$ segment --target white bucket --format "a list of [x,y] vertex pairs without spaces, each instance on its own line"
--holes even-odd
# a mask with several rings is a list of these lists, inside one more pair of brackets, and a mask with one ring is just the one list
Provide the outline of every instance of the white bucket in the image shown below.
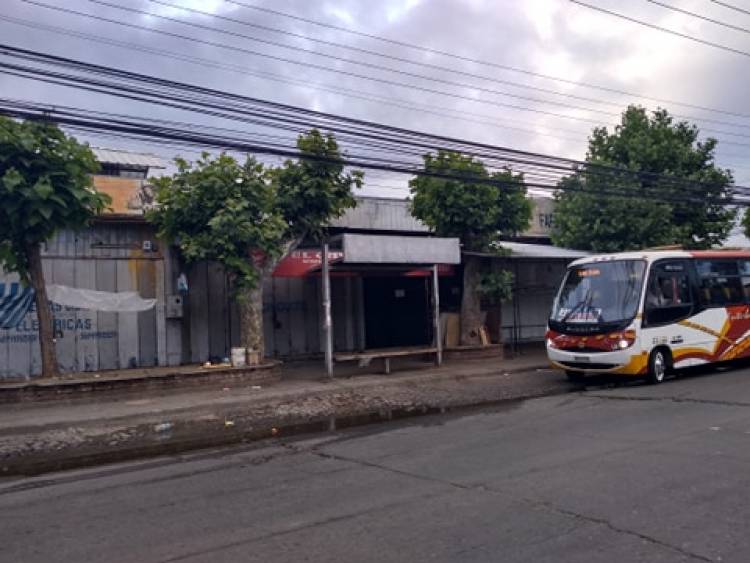
[[241,367],[246,365],[246,348],[231,348],[231,362],[234,367]]

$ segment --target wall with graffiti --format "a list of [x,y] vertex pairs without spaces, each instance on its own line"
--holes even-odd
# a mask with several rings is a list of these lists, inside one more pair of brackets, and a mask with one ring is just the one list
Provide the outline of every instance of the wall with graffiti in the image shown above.
[[[164,297],[164,260],[150,227],[135,223],[109,223],[97,225],[80,233],[61,232],[42,249],[46,283],[106,291],[136,291],[143,297]],[[127,367],[152,366],[160,363],[159,343],[163,349],[162,357],[166,352],[166,336],[157,330],[157,319],[163,307],[140,313],[106,313],[52,304],[57,354],[62,372],[91,371]],[[23,378],[38,375],[41,369],[38,338],[38,324],[32,291],[21,284],[17,275],[0,272],[0,379]]]

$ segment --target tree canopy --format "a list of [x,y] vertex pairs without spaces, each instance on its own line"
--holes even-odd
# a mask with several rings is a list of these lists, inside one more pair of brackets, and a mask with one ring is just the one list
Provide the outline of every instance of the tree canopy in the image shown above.
[[180,158],[175,159],[178,171],[173,175],[153,179],[158,206],[148,212],[148,218],[157,226],[160,236],[177,241],[187,262],[205,260],[220,262],[234,278],[238,287],[255,285],[258,275],[249,258],[251,248],[272,255],[278,253],[286,226],[276,207],[275,194],[262,164],[249,156],[242,165],[232,156],[222,154],[214,158],[204,152],[196,162],[190,163]]
[[[410,180],[412,214],[433,229],[437,235],[459,238],[464,251],[487,251],[502,235],[513,235],[527,228],[531,217],[531,203],[527,197],[523,176],[506,169],[490,173],[483,162],[470,156],[450,151],[440,151],[435,155],[424,155],[423,173]],[[511,272],[494,274],[481,272],[479,258],[465,254],[463,258],[463,288],[461,306],[461,344],[478,344],[481,321],[480,295],[499,303],[510,295],[512,284]]]
[[29,282],[29,245],[37,245],[48,240],[60,229],[81,229],[110,203],[109,197],[93,189],[90,175],[98,170],[99,166],[94,155],[87,145],[79,143],[52,124],[28,121],[21,122],[0,116],[0,229],[0,264],[5,270],[19,273],[23,280]]
[[707,248],[724,242],[732,227],[735,214],[727,205],[733,180],[731,172],[718,168],[713,160],[717,141],[711,138],[700,142],[698,127],[683,121],[675,122],[665,109],[650,114],[642,107],[630,106],[623,114],[621,123],[611,133],[605,128],[595,128],[590,138],[585,167],[558,183],[552,240],[557,245],[598,252],[613,252],[679,243],[687,248]]
[[313,130],[298,139],[297,145],[303,155],[311,157],[285,161],[279,168],[266,167],[251,156],[242,164],[226,153],[213,158],[206,152],[194,164],[178,157],[176,174],[153,179],[158,206],[148,212],[148,218],[158,227],[160,235],[177,241],[187,261],[210,260],[219,262],[234,276],[239,287],[255,287],[260,269],[249,259],[251,251],[273,263],[289,250],[289,245],[307,237],[319,238],[330,221],[355,205],[352,188],[361,184],[361,172],[346,173],[335,137]]
[[230,155],[222,154],[214,158],[206,154],[193,164],[177,158],[178,173],[154,180],[157,205],[147,216],[156,224],[162,237],[177,241],[187,262],[209,260],[221,263],[234,282],[240,306],[241,345],[263,353],[262,305],[262,276],[270,275],[277,262],[305,238],[320,240],[330,221],[354,206],[353,188],[361,185],[363,174],[358,171],[345,172],[344,160],[334,137],[312,130],[298,138],[297,146],[302,156],[297,160],[289,159],[279,167],[266,167],[250,156],[243,165]]
[[409,181],[412,197],[411,207],[413,215],[435,230],[437,235],[460,238],[464,250],[486,250],[489,244],[502,235],[512,235],[527,228],[531,215],[531,203],[526,197],[526,189],[522,174],[514,174],[510,169],[489,173],[484,163],[470,156],[448,151],[440,151],[435,155],[429,154],[424,157],[424,170],[428,175],[420,175]]
[[67,135],[53,124],[29,121],[21,122],[0,116],[0,226],[0,266],[6,271],[18,273],[23,282],[33,286],[38,320],[43,375],[49,377],[57,375],[58,371],[53,336],[52,318],[47,297],[39,247],[62,229],[78,230],[84,227],[110,203],[110,197],[93,189],[90,175],[98,170],[99,166],[94,155],[88,146]]

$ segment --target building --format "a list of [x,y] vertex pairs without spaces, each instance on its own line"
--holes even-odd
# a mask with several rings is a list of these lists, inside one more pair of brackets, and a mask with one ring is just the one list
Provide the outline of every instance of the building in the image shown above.
[[[112,210],[82,233],[61,232],[42,249],[46,283],[111,292],[135,291],[143,297],[156,299],[156,307],[144,312],[107,313],[54,305],[58,357],[62,372],[198,363],[226,358],[232,346],[239,343],[239,319],[227,278],[219,265],[211,263],[182,264],[174,247],[158,239],[152,226],[145,221],[143,211],[153,203],[153,194],[146,180],[148,174],[167,165],[155,155],[95,149],[103,169],[94,179],[96,187],[112,196]],[[443,263],[439,253],[458,243],[435,238],[427,227],[411,216],[406,201],[381,198],[359,198],[359,205],[332,224],[330,236],[364,243],[368,253],[367,263],[348,262],[341,249],[332,248],[331,307],[334,352],[386,347],[430,345],[434,338],[430,266],[438,262],[441,312],[456,311],[460,302],[461,282],[460,265]],[[285,359],[321,357],[324,347],[319,248],[300,248],[284,259],[264,286],[264,326],[267,355]],[[494,267],[511,268],[517,276],[515,298],[502,309],[502,330],[505,342],[512,344],[542,340],[551,299],[568,261],[581,255],[542,244],[549,221],[544,217],[523,236],[524,243],[507,243],[512,253],[507,257],[484,256]],[[0,329],[0,378],[26,378],[41,371],[35,313],[32,308],[13,328]],[[0,275],[0,296],[22,291],[15,276]]]

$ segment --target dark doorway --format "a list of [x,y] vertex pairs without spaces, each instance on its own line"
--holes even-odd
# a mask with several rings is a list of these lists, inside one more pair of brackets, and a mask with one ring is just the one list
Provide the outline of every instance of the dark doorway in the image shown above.
[[368,277],[363,280],[364,288],[366,348],[379,348],[428,345],[432,337],[432,328],[428,287],[429,278],[419,277]]

